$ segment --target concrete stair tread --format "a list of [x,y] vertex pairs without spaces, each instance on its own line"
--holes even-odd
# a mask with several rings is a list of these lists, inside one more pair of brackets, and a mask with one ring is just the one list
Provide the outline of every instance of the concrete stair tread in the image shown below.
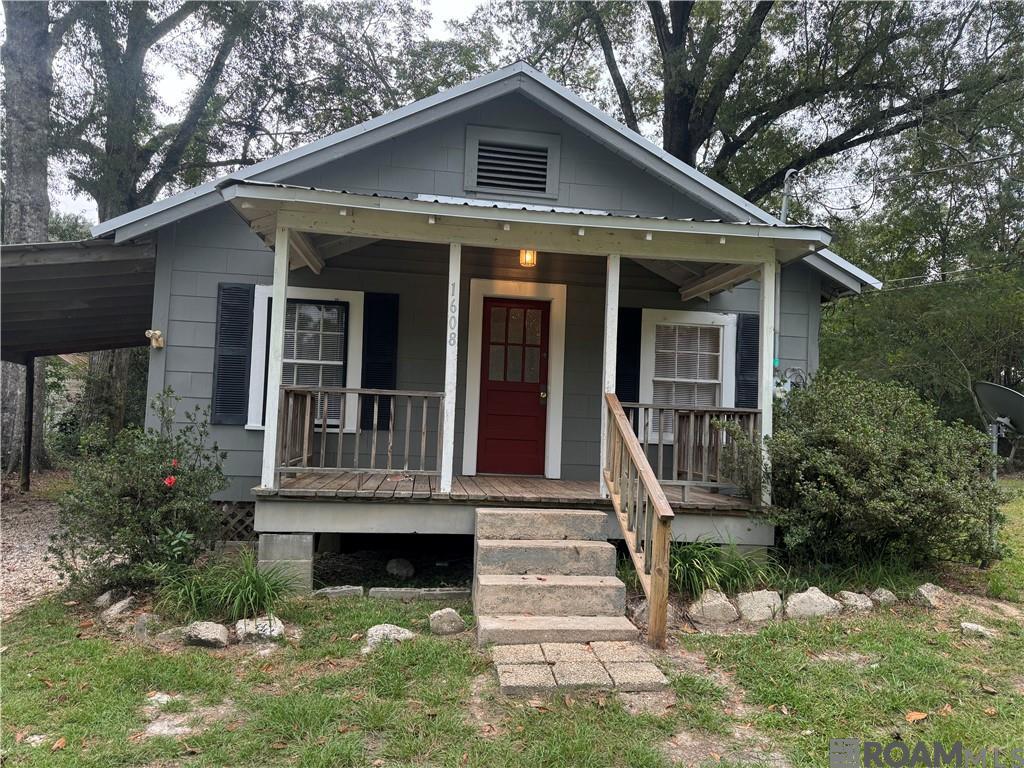
[[478,541],[499,539],[504,540],[582,540],[607,541],[606,531],[608,516],[606,512],[593,510],[481,508],[476,510],[476,537]]
[[551,642],[629,641],[638,639],[639,631],[625,616],[582,616],[568,615],[564,616],[530,615],[477,616],[478,642],[482,645],[490,644],[505,645]]
[[478,586],[504,586],[527,585],[554,586],[570,586],[574,587],[589,586],[597,588],[625,586],[619,578],[613,576],[582,575],[541,574],[481,574],[477,576]]
[[614,545],[607,541],[576,539],[482,539],[477,544],[482,547],[496,547],[507,546],[549,548],[559,548],[572,547],[602,549],[614,549]]

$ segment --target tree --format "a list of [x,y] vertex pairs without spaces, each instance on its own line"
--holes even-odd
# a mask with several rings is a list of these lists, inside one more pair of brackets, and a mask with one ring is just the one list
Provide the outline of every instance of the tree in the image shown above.
[[[50,104],[53,88],[53,59],[66,31],[75,20],[77,12],[72,8],[52,19],[48,3],[23,3],[6,0],[3,4],[8,35],[0,53],[4,75],[4,143],[3,162],[5,174],[2,219],[2,241],[6,243],[46,241],[50,209],[47,172],[50,120]],[[22,373],[10,363],[3,364],[3,436],[6,441],[6,467],[14,465],[20,454],[22,414],[26,397],[33,399],[32,430],[36,436],[32,448],[31,462],[36,469],[48,463],[43,439],[45,400],[45,360],[41,358],[28,363],[34,365],[34,392],[26,393]],[[27,488],[28,477],[23,477],[23,487]]]
[[776,3],[763,0],[755,4],[735,2],[610,2],[524,3],[498,2],[476,16],[476,24],[509,27],[507,59],[522,57],[612,107],[637,131],[658,120],[663,148],[758,203],[780,189],[787,169],[833,170],[843,156],[914,129],[938,114],[952,121],[977,109],[981,102],[1018,94],[1024,80],[1021,68],[1023,20],[1013,4],[972,2],[953,5],[861,2]]

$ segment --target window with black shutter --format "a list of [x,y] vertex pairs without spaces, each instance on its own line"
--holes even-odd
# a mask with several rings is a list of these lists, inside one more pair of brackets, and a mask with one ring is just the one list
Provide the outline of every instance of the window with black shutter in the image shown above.
[[[399,298],[398,294],[366,293],[364,297],[363,318],[363,343],[362,388],[392,390],[397,388]],[[362,404],[361,419],[361,429],[373,429],[373,398],[365,397]],[[377,425],[388,425],[391,412],[391,399],[380,397],[378,404]]]
[[616,361],[616,394],[622,403],[639,402],[640,398],[641,337],[642,327],[642,308],[619,308],[617,332]]
[[737,324],[736,357],[736,379],[735,402],[736,407],[749,408],[758,408],[759,332],[759,316],[755,314],[739,314]]
[[216,320],[212,407],[210,421],[214,424],[245,424],[247,416],[254,293],[255,286],[251,284],[222,283],[218,285]]

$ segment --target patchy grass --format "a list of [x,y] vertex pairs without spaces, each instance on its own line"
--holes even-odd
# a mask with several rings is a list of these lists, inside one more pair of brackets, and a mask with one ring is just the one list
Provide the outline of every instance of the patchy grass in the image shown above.
[[1016,495],[1003,509],[1006,520],[999,537],[1007,549],[1007,555],[987,572],[987,594],[991,597],[1019,602],[1024,602],[1024,480],[1005,481],[1006,487]]

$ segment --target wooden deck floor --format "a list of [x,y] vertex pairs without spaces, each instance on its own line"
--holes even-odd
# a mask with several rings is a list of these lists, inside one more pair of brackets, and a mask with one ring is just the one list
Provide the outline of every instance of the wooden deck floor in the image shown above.
[[[348,500],[353,499],[387,502],[416,500],[425,502],[528,506],[610,508],[610,501],[601,497],[597,481],[554,480],[545,478],[505,475],[455,476],[451,494],[439,492],[439,478],[396,473],[389,475],[362,475],[352,472],[336,473],[309,473],[283,478],[277,491],[255,490],[257,496],[263,497]],[[683,502],[680,487],[666,488],[666,495],[675,510],[705,511],[719,513],[748,513],[753,505],[745,499],[691,488],[688,501]]]

